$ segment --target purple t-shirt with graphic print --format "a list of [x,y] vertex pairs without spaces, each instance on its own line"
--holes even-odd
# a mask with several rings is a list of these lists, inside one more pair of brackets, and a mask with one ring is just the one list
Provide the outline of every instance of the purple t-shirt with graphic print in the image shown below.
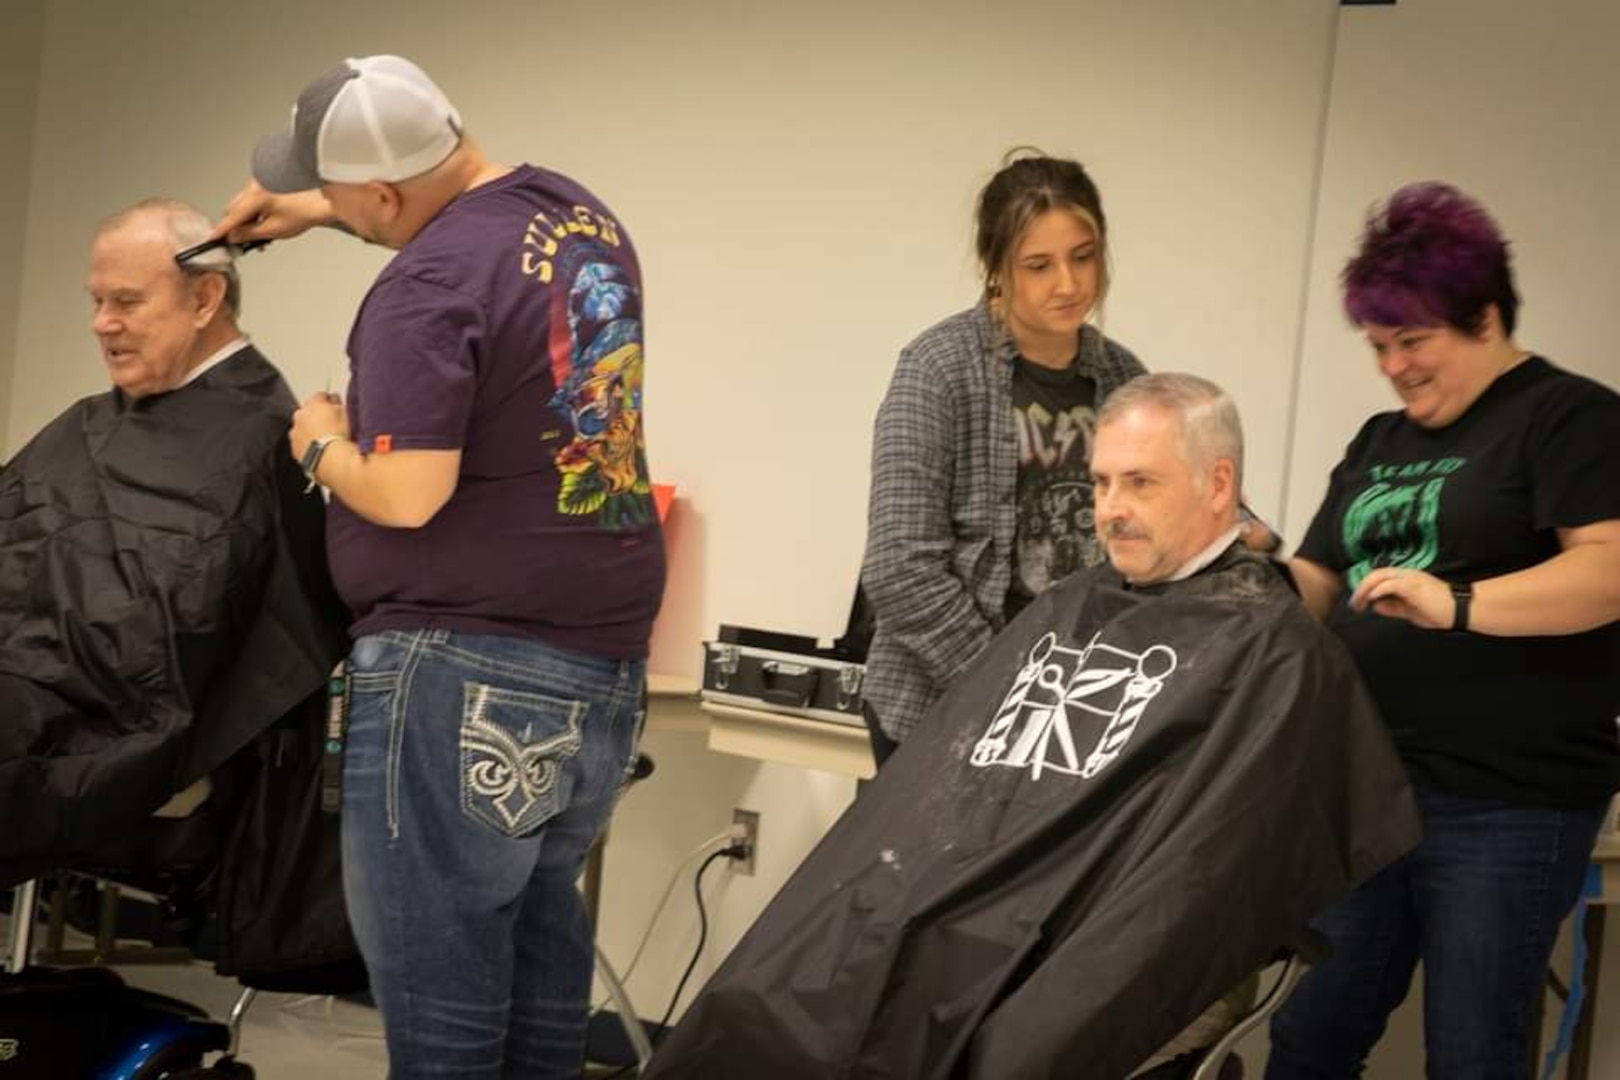
[[641,276],[631,240],[603,204],[577,183],[554,173],[526,165],[460,196],[418,233],[381,273],[365,299],[351,331],[348,410],[352,433],[367,455],[415,449],[458,449],[462,455],[456,493],[431,521],[417,530],[368,524],[334,498],[328,518],[328,544],[333,578],[354,616],[352,634],[435,628],[521,636],[596,655],[629,660],[644,657],[665,581],[665,553],[650,491],[642,424],[643,346]]

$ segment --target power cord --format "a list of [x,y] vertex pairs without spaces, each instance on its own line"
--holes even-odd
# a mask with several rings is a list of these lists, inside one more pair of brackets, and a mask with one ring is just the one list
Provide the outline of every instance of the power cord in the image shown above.
[[[707,940],[708,926],[706,907],[701,889],[703,878],[709,867],[722,858],[742,859],[748,856],[748,845],[745,839],[733,835],[726,847],[713,852],[704,859],[694,877],[694,895],[699,917],[699,938],[691,958],[680,978],[667,1008],[654,1030],[661,1032],[666,1031],[686,986],[701,956]],[[632,1064],[608,1075],[607,1080],[612,1080],[629,1075],[637,1066]]]
[[[619,976],[620,982],[627,987],[651,939],[653,932],[667,905],[684,870],[707,851],[722,842],[735,841],[735,834],[729,829],[707,839],[691,851],[679,862],[670,876],[663,892],[627,966]],[[593,1017],[605,1007],[610,997],[605,997],[590,1010]]]
[[655,1030],[663,1030],[667,1027],[687,983],[694,970],[706,943],[708,924],[706,908],[701,890],[702,879],[709,866],[721,858],[736,857],[733,853],[733,844],[709,855],[700,866],[694,878],[694,894],[699,917],[699,938],[692,957],[684,970],[668,1005]]

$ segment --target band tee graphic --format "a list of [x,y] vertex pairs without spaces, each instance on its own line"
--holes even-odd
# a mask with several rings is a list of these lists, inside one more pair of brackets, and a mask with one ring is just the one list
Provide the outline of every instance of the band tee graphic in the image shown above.
[[1013,572],[1007,603],[1009,620],[1033,597],[1076,570],[1099,563],[1105,554],[1095,535],[1089,462],[1096,421],[1094,380],[1078,374],[1073,367],[1053,371],[1019,357],[1013,373],[1012,396],[1019,457],[1017,480],[1017,525]]

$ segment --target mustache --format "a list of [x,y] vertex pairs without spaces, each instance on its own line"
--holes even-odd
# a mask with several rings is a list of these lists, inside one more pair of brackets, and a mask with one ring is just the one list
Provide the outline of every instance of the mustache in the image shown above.
[[1138,525],[1120,520],[1115,520],[1107,523],[1102,531],[1105,539],[1110,540],[1148,540],[1148,532]]

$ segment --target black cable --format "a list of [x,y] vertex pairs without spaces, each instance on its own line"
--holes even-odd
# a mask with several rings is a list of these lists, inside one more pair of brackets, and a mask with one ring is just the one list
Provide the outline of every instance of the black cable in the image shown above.
[[[709,867],[719,859],[737,856],[733,844],[713,852],[701,863],[694,877],[694,892],[699,918],[700,933],[693,955],[680,978],[667,1008],[654,1030],[658,1032],[665,1031],[674,1013],[682,993],[700,958],[706,943],[708,927],[706,909],[701,890],[703,876]],[[609,1075],[604,1080],[615,1080],[628,1075],[640,1063],[633,1063]]]
[[694,892],[700,923],[699,939],[693,955],[680,978],[671,1000],[656,1029],[661,1031],[667,1028],[686,985],[696,966],[706,943],[708,925],[705,903],[700,889],[704,873],[717,859],[729,857],[731,853],[729,846],[709,855],[700,866],[694,878]]

